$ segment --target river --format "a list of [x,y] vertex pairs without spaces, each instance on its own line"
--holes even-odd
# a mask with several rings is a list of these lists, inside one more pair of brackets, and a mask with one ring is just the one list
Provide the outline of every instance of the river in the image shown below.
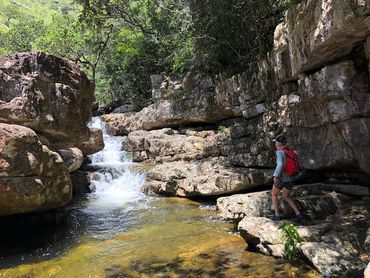
[[[127,153],[121,150],[122,138],[110,136],[104,131],[105,149],[91,156],[92,164],[96,169],[92,183],[93,193],[74,199],[70,205],[64,209],[59,224],[50,226],[46,223],[40,222],[34,227],[22,226],[13,233],[1,233],[0,266],[0,277],[163,277],[320,277],[317,273],[302,263],[292,264],[245,250],[245,242],[239,235],[231,231],[232,225],[219,219],[214,204],[198,202],[180,198],[161,198],[145,196],[140,190],[146,175],[132,163]],[[91,126],[104,128],[98,118],[92,121]]]

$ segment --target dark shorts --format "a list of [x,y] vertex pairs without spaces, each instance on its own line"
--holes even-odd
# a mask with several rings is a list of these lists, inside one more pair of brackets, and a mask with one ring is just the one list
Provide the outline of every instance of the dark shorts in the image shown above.
[[292,182],[281,182],[281,180],[279,179],[275,182],[274,182],[273,186],[274,186],[280,190],[283,190],[281,189],[285,188],[289,190],[292,190],[293,184]]

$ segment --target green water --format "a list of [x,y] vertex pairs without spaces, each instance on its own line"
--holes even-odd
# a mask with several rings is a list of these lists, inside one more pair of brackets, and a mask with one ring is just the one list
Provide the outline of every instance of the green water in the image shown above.
[[37,232],[16,234],[9,238],[0,253],[0,277],[320,277],[317,273],[305,265],[291,265],[279,260],[259,254],[245,251],[245,242],[239,235],[231,233],[231,224],[221,221],[212,207],[195,202],[177,198],[144,198],[131,202],[118,203],[91,197],[86,199],[77,200],[68,208],[67,221],[58,226],[54,230]]

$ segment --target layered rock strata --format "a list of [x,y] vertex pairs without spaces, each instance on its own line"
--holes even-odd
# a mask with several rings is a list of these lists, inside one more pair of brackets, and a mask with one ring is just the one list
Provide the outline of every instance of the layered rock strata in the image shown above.
[[[274,167],[274,147],[270,141],[276,134],[283,133],[288,137],[290,146],[296,150],[301,160],[302,178],[316,180],[354,184],[358,183],[366,185],[370,176],[370,134],[369,41],[369,4],[365,1],[346,1],[328,2],[316,0],[305,0],[287,10],[284,22],[277,26],[274,36],[274,47],[264,60],[258,62],[254,71],[242,73],[226,80],[219,77],[214,79],[214,88],[211,90],[198,86],[180,94],[174,100],[161,100],[137,113],[107,115],[103,117],[111,134],[129,136],[125,149],[133,152],[134,159],[138,161],[152,160],[158,164],[167,163],[162,168],[171,169],[171,162],[178,173],[181,160],[185,168],[202,169],[202,163],[207,164],[210,158],[221,157],[219,164],[233,172],[232,168],[242,168],[246,171],[253,169],[265,173]],[[161,188],[176,194],[177,190],[170,190],[169,185],[159,185],[158,180],[168,184],[169,179],[155,175],[157,182],[151,183],[156,189]],[[153,131],[143,132],[167,127],[173,128],[172,134],[160,136]],[[262,179],[253,186],[262,186],[266,184],[266,179]],[[192,130],[202,131],[208,135],[203,138],[200,132],[191,134]],[[182,174],[182,180],[192,179],[189,174]],[[206,179],[207,174],[199,172]],[[154,175],[148,174],[151,181]],[[189,125],[198,126],[192,129]],[[216,190],[215,195],[221,194]]]

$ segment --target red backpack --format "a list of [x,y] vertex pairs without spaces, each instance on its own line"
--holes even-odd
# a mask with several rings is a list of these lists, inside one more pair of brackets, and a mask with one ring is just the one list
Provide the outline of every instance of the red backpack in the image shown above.
[[286,161],[285,165],[283,169],[283,172],[287,173],[288,176],[294,176],[298,174],[300,170],[298,154],[297,156],[296,152],[290,149],[286,148],[283,149],[283,150],[286,156]]

